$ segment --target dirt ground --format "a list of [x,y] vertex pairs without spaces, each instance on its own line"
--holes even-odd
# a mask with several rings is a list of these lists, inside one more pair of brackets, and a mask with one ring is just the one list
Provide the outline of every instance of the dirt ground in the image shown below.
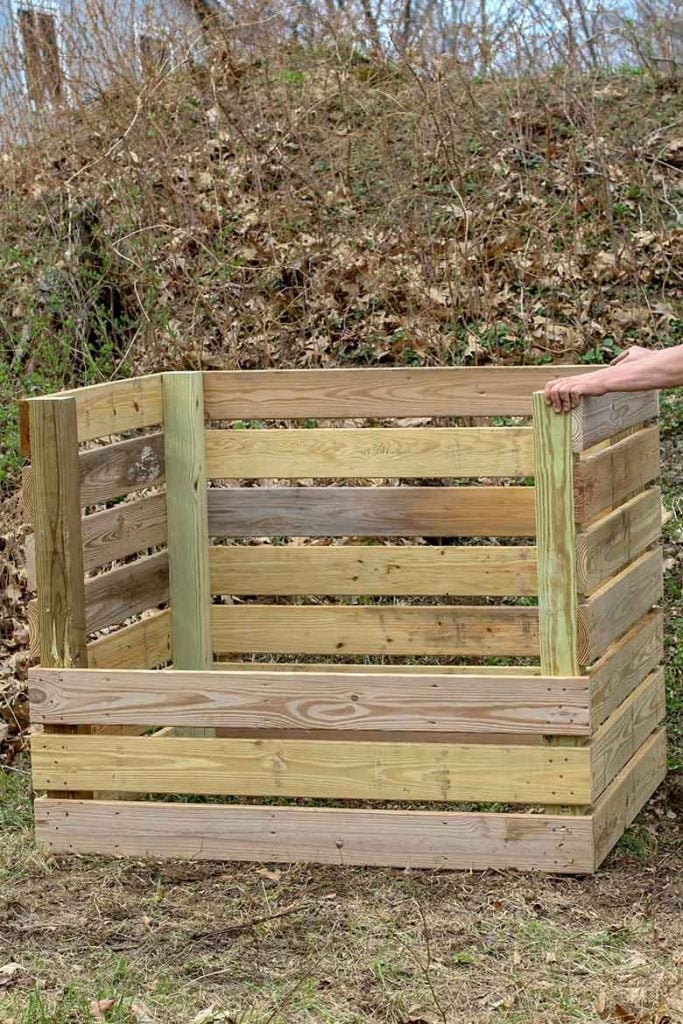
[[119,860],[89,857],[46,857],[33,846],[25,779],[17,771],[5,786],[5,822],[0,834],[0,1021],[4,1024],[61,1024],[102,1020],[119,1024],[267,1024],[299,1022],[422,1024],[549,1024],[618,1021],[636,1024],[679,1024],[683,1019],[683,876],[680,844],[683,801],[676,780],[670,780],[595,877],[577,879],[513,873],[439,873],[311,866],[273,866]]

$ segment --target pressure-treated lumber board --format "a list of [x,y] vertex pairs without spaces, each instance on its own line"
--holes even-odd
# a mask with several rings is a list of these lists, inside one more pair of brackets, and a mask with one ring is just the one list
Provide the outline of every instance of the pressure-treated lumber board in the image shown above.
[[542,388],[548,380],[569,375],[586,373],[590,366],[544,366],[540,367],[489,367],[232,371],[204,371],[204,401],[208,418],[220,420],[243,418],[274,419],[435,416],[478,416],[531,415],[531,393]]
[[577,581],[579,592],[584,595],[589,593],[605,583],[613,575],[619,572],[639,555],[661,535],[661,490],[657,487],[653,487],[631,499],[611,513],[601,518],[576,536]]
[[31,533],[25,536],[24,544],[25,567],[27,586],[28,590],[34,592],[37,586],[35,554],[35,535]]
[[217,669],[226,671],[234,669],[247,672],[267,670],[271,672],[288,671],[306,672],[345,673],[349,671],[356,673],[395,673],[420,675],[428,674],[489,675],[540,675],[540,667],[536,665],[507,665],[433,664],[353,664],[337,662],[304,662],[240,661],[219,660],[214,663]]
[[297,536],[506,536],[533,537],[536,531],[533,487],[367,487],[223,488],[208,490],[208,523],[210,536],[241,537],[290,535]]
[[589,396],[582,398],[577,408],[571,412],[572,430],[572,446],[574,451],[580,452],[635,425],[659,417],[659,394],[656,390],[645,392],[622,392],[609,394],[602,396]]
[[248,604],[210,607],[211,635],[214,649],[217,653],[244,652],[311,654],[381,654],[538,655],[539,647],[537,609],[532,607],[442,606],[397,607],[393,606],[285,606]]
[[573,459],[570,440],[571,422],[569,417],[557,414],[546,402],[542,392],[533,395],[533,425],[536,450],[536,498],[539,632],[542,671],[547,675],[574,676],[579,672],[577,636],[577,614],[573,488]]
[[657,665],[663,657],[663,613],[659,609],[649,612],[627,633],[607,650],[605,655],[590,668],[591,717],[594,728],[601,724],[608,716]]
[[24,522],[33,526],[34,519],[33,502],[33,470],[31,466],[24,466],[21,471],[21,503]]
[[74,398],[30,401],[31,434],[33,439],[34,505],[38,599],[37,613],[41,663],[46,666],[57,665],[83,666],[87,665],[84,578],[78,495],[78,457],[76,423],[76,406]]
[[640,431],[595,454],[585,456],[575,464],[575,510],[577,523],[586,523],[606,509],[612,510],[660,476],[659,429],[654,426]]
[[400,429],[382,428],[278,430],[206,430],[207,477],[212,478],[274,478],[473,477],[526,477],[534,474],[533,436],[529,427],[426,428]]
[[[86,450],[78,455],[78,467],[80,486],[80,504],[85,507],[108,501],[137,490],[160,485],[164,482],[164,434],[157,433]],[[33,469],[27,466],[23,475],[24,503],[27,521],[33,522]]]
[[583,874],[593,870],[592,822],[589,816],[559,817],[536,814],[522,814],[241,806],[203,804],[108,802],[72,802],[42,798],[35,802],[36,831],[38,840],[54,852],[96,853],[140,858],[181,857],[193,859],[258,861],[284,863],[300,861],[345,865],[362,865],[461,870],[494,869],[544,870],[558,873]]
[[76,404],[77,436],[80,442],[122,433],[126,431],[154,426],[162,422],[162,403],[160,374],[141,377],[89,386],[63,392],[56,396],[20,401],[21,449],[23,454],[30,457],[31,451],[28,406],[33,401],[48,401],[56,397],[72,398]]
[[209,549],[211,591],[215,594],[250,595],[426,595],[499,596],[536,594],[536,549],[528,546],[371,546],[365,545],[319,546],[244,545],[214,546]]
[[622,635],[661,598],[663,586],[661,549],[657,548],[642,555],[578,606],[579,659],[582,665],[590,664],[604,653],[607,647]]
[[666,711],[666,698],[663,668],[659,668],[649,675],[625,700],[596,731],[590,745],[591,759],[592,800],[595,801],[653,731],[663,721]]
[[87,644],[88,668],[95,669],[153,668],[171,659],[170,611],[166,609],[155,613],[117,631]]
[[595,854],[595,868],[597,868],[666,776],[666,735],[664,729],[660,729],[647,739],[598,800],[592,818]]
[[208,613],[210,603],[205,471],[204,462],[204,421],[201,373],[180,373],[163,374],[163,391],[167,482],[168,546],[174,667],[180,669],[211,669],[212,655]]
[[85,572],[117,560],[123,559],[139,551],[167,544],[167,530],[166,497],[165,492],[146,496],[82,518],[81,526]]
[[590,803],[589,747],[559,750],[544,746],[429,743],[388,743],[298,740],[57,736],[37,734],[32,737],[33,785],[38,789],[88,788],[132,792],[337,798],[385,800],[543,802],[550,799],[570,805]]
[[90,449],[80,454],[79,459],[81,485],[81,505],[87,506],[111,500],[133,491],[162,484],[164,480],[164,433],[156,433]]
[[213,671],[164,673],[144,671],[30,670],[30,697],[33,723],[66,723],[170,725],[278,730],[289,729],[462,732],[525,733],[589,735],[588,678],[563,679],[534,676],[487,676],[484,669],[479,676],[405,675],[397,665],[394,674],[355,674],[351,668],[345,675],[325,673]]
[[167,552],[161,552],[133,563],[116,568],[86,581],[85,587],[86,603],[86,629],[90,634],[169,601],[169,569]]

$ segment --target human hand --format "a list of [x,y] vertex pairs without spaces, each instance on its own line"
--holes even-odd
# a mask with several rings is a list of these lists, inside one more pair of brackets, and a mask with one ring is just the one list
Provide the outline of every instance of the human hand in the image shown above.
[[596,396],[603,395],[606,391],[604,378],[605,370],[600,370],[581,376],[575,376],[556,379],[548,382],[545,388],[545,402],[554,408],[555,412],[568,412],[573,408],[577,408],[581,396]]
[[638,345],[632,345],[612,360],[610,365],[615,365],[640,359],[650,354],[650,350]]

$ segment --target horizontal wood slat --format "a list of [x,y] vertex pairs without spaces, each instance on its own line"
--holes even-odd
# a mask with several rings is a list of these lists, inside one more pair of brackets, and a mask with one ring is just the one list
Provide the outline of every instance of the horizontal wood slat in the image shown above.
[[660,668],[648,676],[626,699],[597,730],[590,744],[591,758],[592,798],[594,802],[653,731],[663,721],[666,711],[666,698],[664,678],[664,669]]
[[154,668],[169,661],[171,657],[170,612],[165,609],[88,644],[88,668],[95,669]]
[[492,596],[535,595],[537,590],[536,567],[536,548],[523,546],[399,546],[359,545],[290,547],[275,545],[249,546],[213,546],[209,549],[211,590],[215,594],[248,595],[432,595]]
[[580,594],[587,594],[594,590],[632,561],[661,536],[661,489],[654,487],[637,496],[576,535],[577,583]]
[[534,487],[468,487],[434,487],[224,488],[207,490],[209,536],[240,537],[269,536],[473,536],[534,537],[535,531]]
[[533,677],[477,676],[403,675],[398,666],[394,674],[354,674],[352,667],[344,675],[324,673],[214,671],[210,672],[81,671],[32,669],[30,673],[31,721],[56,724],[172,725],[266,730],[301,729],[366,731],[531,733],[589,735],[588,680]]
[[169,578],[168,555],[165,551],[130,564],[117,568],[86,581],[85,586],[87,633],[93,633],[169,601]]
[[449,664],[445,665],[435,664],[373,664],[309,662],[237,661],[221,660],[213,663],[218,670],[238,670],[244,672],[262,671],[277,672],[284,671],[338,673],[345,673],[351,671],[355,673],[394,674],[398,671],[403,675],[433,675],[437,674],[480,675],[484,673],[488,676],[498,675],[517,676],[522,672],[526,675],[540,675],[540,667],[536,665],[492,665]]
[[[76,407],[78,440],[81,442],[122,433],[129,430],[145,428],[163,423],[160,374],[141,377],[89,386],[59,393],[60,397],[71,396],[75,399]],[[21,450],[24,455],[30,457],[30,442],[28,416],[29,401],[42,401],[38,398],[20,401]]]
[[354,478],[522,477],[532,476],[534,471],[533,437],[531,427],[427,428],[412,429],[368,428],[359,429],[249,430],[207,430],[205,434],[207,478],[241,479],[274,478]]
[[90,449],[80,454],[79,459],[81,478],[81,505],[86,506],[114,499],[135,490],[153,486],[158,486],[164,482],[164,438],[162,432]]
[[656,426],[638,432],[595,454],[586,456],[575,464],[575,511],[577,523],[586,523],[606,509],[614,509],[660,476],[659,431]]
[[536,746],[428,743],[387,743],[304,740],[276,740],[63,736],[44,733],[32,736],[33,783],[36,789],[80,789],[131,792],[370,799],[389,800],[542,802],[551,799],[556,803],[584,805],[590,802],[589,748],[555,748]]
[[530,655],[538,655],[539,650],[537,609],[532,607],[436,606],[410,607],[300,606],[251,605],[211,606],[211,632],[214,651],[218,653],[268,652],[302,654],[371,654]]
[[643,555],[579,605],[578,618],[579,652],[581,665],[590,664],[603,654],[607,647],[634,625],[661,597],[663,588],[661,549],[656,549]]
[[117,560],[123,559],[142,550],[167,544],[166,494],[162,493],[149,495],[82,518],[81,527],[85,572]]
[[656,667],[663,657],[663,614],[660,609],[647,613],[632,629],[608,649],[607,653],[590,669],[591,705],[591,717],[594,728],[601,724],[608,716],[651,671]]
[[268,419],[409,417],[414,416],[476,416],[531,415],[533,392],[543,388],[548,380],[589,371],[589,366],[542,366],[538,367],[475,367],[295,370],[204,371],[204,402],[208,417],[217,421],[241,418]]
[[592,816],[595,852],[595,868],[597,868],[647,801],[653,794],[666,775],[666,737],[664,729],[660,729],[647,739],[600,797]]
[[572,411],[572,447],[575,452],[580,452],[635,425],[659,417],[659,394],[656,390],[644,392],[626,392],[614,393],[601,396],[587,396],[582,398],[577,408]]
[[[80,479],[80,504],[84,507],[112,500],[134,491],[164,484],[164,467],[163,434],[158,433],[86,450],[78,456]],[[26,467],[23,476],[23,498],[27,521],[33,522],[33,476],[31,467]]]
[[546,870],[574,874],[589,873],[593,867],[592,821],[589,816],[320,808],[237,806],[177,803],[78,801],[41,798],[35,802],[36,838],[54,852],[84,852],[143,858],[176,857],[289,863],[299,861],[344,865],[362,865],[461,870],[493,869]]

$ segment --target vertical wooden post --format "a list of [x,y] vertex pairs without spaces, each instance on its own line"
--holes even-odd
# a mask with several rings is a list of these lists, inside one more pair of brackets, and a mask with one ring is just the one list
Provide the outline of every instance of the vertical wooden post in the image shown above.
[[30,406],[38,616],[41,665],[48,667],[87,667],[84,572],[81,535],[80,490],[76,412],[75,400],[71,397],[31,399]]
[[[173,668],[180,670],[210,670],[212,666],[212,649],[209,624],[210,596],[208,557],[208,533],[204,444],[203,378],[200,372],[165,373],[162,378],[164,421],[165,472],[166,476],[172,648]],[[214,730],[198,729],[182,729],[183,735],[215,735]]]
[[[47,667],[87,667],[84,570],[81,531],[80,489],[76,407],[73,397],[56,397],[30,400],[30,417],[36,569],[38,634],[41,665]],[[50,732],[90,733],[90,726],[51,726]],[[52,794],[60,797],[87,798],[91,793],[71,792]]]
[[534,393],[533,398],[533,420],[535,463],[539,624],[541,667],[543,675],[570,676],[579,674],[577,611],[576,560],[573,483],[573,458],[571,442],[571,415],[557,414],[545,401],[543,393]]
[[[543,393],[533,393],[533,421],[535,464],[539,628],[541,673],[554,676],[575,676],[579,674],[576,561],[573,478],[573,456],[571,439],[572,419],[569,414],[559,414],[546,404]],[[546,741],[553,746],[575,746],[583,744],[583,739],[550,737]],[[578,807],[546,805],[546,813],[581,813]]]

